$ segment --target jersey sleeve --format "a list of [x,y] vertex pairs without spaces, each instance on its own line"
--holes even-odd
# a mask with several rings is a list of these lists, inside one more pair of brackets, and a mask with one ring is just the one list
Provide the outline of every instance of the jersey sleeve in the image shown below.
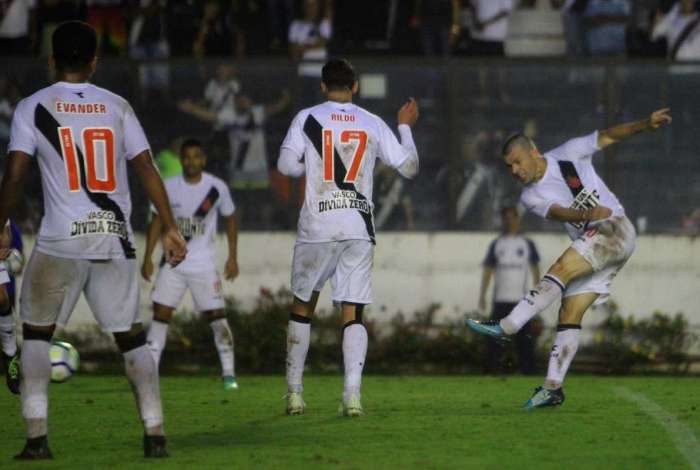
[[549,200],[545,198],[537,192],[533,190],[529,190],[525,189],[521,195],[520,202],[525,206],[527,210],[545,219],[550,208],[556,201]]
[[410,177],[414,176],[417,171],[418,156],[416,147],[412,137],[410,127],[406,125],[399,125],[399,130],[401,137],[401,142],[399,142],[394,133],[383,120],[379,119],[379,158],[390,167],[398,169],[409,161],[414,160],[416,164],[415,172],[408,172],[414,174],[404,175]]
[[299,161],[301,158],[304,154],[306,146],[302,127],[304,127],[302,123],[304,116],[300,113],[294,118],[286,135],[281,145],[281,149],[288,149],[298,157]]
[[540,256],[538,251],[533,241],[528,238],[527,242],[529,249],[529,260],[530,264],[538,264],[540,261]]
[[495,251],[496,240],[493,240],[489,246],[486,256],[483,262],[483,266],[492,268],[496,266],[497,262]]
[[125,156],[127,160],[130,160],[146,150],[150,150],[150,146],[141,125],[136,116],[131,106],[127,105],[123,123],[124,133],[124,141],[126,152]]
[[18,103],[14,113],[11,126],[10,141],[8,148],[8,152],[13,151],[20,151],[31,156],[35,154],[37,146],[36,138],[36,134],[31,124],[28,114],[30,112],[28,104],[24,99]]
[[220,183],[219,185],[220,196],[221,194],[220,201],[218,207],[218,211],[222,217],[228,217],[234,214],[235,210],[235,206],[229,189],[224,183]]
[[597,144],[598,140],[598,132],[597,130],[588,135],[571,139],[558,147],[547,153],[547,156],[550,156],[557,160],[561,160],[578,161],[587,158],[589,158],[600,149]]

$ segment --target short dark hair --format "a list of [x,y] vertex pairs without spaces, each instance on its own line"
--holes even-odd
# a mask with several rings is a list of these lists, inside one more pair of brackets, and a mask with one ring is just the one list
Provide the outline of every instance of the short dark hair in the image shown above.
[[97,35],[94,28],[85,22],[79,21],[68,21],[62,23],[57,27],[52,36],[52,52],[56,65],[56,70],[67,72],[73,72],[84,71],[88,65],[92,62],[96,55],[97,49]]
[[203,148],[203,143],[199,139],[193,138],[185,138],[181,144],[180,149],[180,155],[182,155],[186,149],[193,147]]
[[526,148],[524,149],[531,150],[534,146],[532,140],[528,137],[521,133],[516,133],[507,138],[503,145],[501,154],[504,158],[506,156],[516,147]]
[[322,70],[322,81],[330,91],[347,89],[351,90],[357,80],[355,71],[352,65],[345,59],[332,59],[325,64]]

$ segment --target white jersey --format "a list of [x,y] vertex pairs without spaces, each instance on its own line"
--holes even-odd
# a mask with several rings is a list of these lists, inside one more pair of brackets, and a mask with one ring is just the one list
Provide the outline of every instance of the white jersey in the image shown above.
[[[521,195],[521,201],[527,209],[544,218],[553,204],[576,209],[587,209],[600,205],[610,208],[615,216],[624,215],[624,209],[616,197],[597,174],[592,163],[592,156],[597,150],[598,132],[596,131],[589,135],[572,139],[543,155],[548,165],[544,175],[539,181],[527,185]],[[590,225],[583,222],[564,223],[571,240],[577,239]]]
[[215,249],[214,238],[217,232],[218,213],[227,218],[234,213],[235,207],[229,189],[222,180],[208,173],[204,172],[199,183],[193,184],[187,183],[182,175],[174,176],[164,181],[169,200],[180,232],[187,242],[188,253],[186,259],[178,265],[176,269],[187,269],[212,267],[215,261]]
[[59,257],[91,259],[118,259],[135,257],[132,231],[130,225],[131,204],[126,165],[127,161],[150,149],[143,130],[130,105],[126,100],[106,90],[88,83],[74,83],[58,82],[35,93],[19,102],[14,114],[8,151],[20,151],[38,158],[44,196],[44,213],[37,243],[37,250]]
[[390,167],[397,168],[411,160],[417,161],[417,153],[408,125],[399,125],[402,144],[381,118],[353,104],[329,101],[300,111],[294,119],[282,145],[279,167],[288,165],[282,160],[287,157],[296,159],[293,163],[303,162],[306,177],[305,198],[298,224],[298,241],[310,243],[359,239],[374,242],[375,238],[372,197],[375,160],[379,158]]
[[540,259],[537,249],[531,240],[520,234],[515,235],[503,234],[493,241],[490,245],[483,265],[494,269],[493,302],[498,303],[518,303],[527,292],[529,275],[532,266],[538,264]]

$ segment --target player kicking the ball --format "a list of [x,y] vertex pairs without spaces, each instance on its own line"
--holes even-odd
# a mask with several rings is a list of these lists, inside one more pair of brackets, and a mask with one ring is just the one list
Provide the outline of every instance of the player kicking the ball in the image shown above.
[[509,315],[497,322],[480,322],[467,319],[467,325],[474,330],[500,340],[505,340],[518,332],[523,325],[554,302],[561,299],[556,338],[551,351],[546,380],[525,404],[525,409],[561,405],[564,400],[562,385],[567,371],[577,351],[582,318],[591,305],[605,300],[609,294],[612,280],[634,251],[636,236],[635,230],[619,201],[595,172],[591,157],[595,152],[644,131],[652,131],[671,121],[669,109],[662,109],[652,113],[649,118],[617,126],[568,141],[542,156],[532,140],[522,135],[511,136],[504,145],[502,155],[513,175],[525,185],[520,199],[526,208],[544,218],[563,222],[573,242],[552,266],[540,282],[515,307]]
[[59,81],[20,101],[13,116],[7,166],[0,190],[0,227],[4,225],[22,193],[24,180],[35,157],[38,161],[44,192],[44,214],[36,243],[25,270],[20,302],[24,341],[21,356],[21,389],[22,412],[27,428],[27,443],[17,459],[43,459],[52,457],[47,441],[48,386],[51,370],[49,349],[56,324],[66,325],[82,292],[102,329],[113,334],[124,359],[126,374],[132,386],[144,428],[144,454],[148,457],[165,457],[166,451],[157,367],[147,347],[139,313],[138,272],[130,222],[131,203],[127,175],[127,164],[136,174],[163,221],[163,243],[170,262],[176,265],[186,255],[186,243],[177,230],[162,182],[152,159],[147,139],[130,105],[121,97],[88,83],[96,68],[97,37],[94,29],[86,23],[72,21],[60,24],[52,35],[52,62]]
[[323,66],[321,90],[329,101],[300,111],[294,119],[281,148],[278,169],[283,174],[296,177],[306,174],[305,200],[298,221],[298,237],[294,250],[291,281],[294,300],[288,324],[287,351],[287,414],[303,414],[305,405],[302,398],[302,376],[310,339],[310,324],[321,289],[330,279],[333,302],[340,304],[343,324],[342,345],[345,369],[345,381],[341,412],[347,416],[362,415],[360,396],[361,376],[367,349],[367,333],[362,321],[363,307],[371,302],[371,273],[375,239],[372,198],[373,174],[376,158],[380,159],[405,177],[412,178],[418,173],[418,157],[410,128],[418,119],[418,107],[413,98],[398,111],[400,143],[389,127],[378,117],[352,103],[352,98],[358,89],[355,71],[346,60],[331,60]]
[[[235,208],[229,190],[223,181],[203,170],[206,163],[206,157],[201,142],[189,138],[182,143],[180,153],[183,174],[165,180],[165,186],[180,231],[187,241],[188,252],[187,259],[176,267],[164,264],[159,271],[152,295],[154,315],[148,335],[148,345],[157,364],[165,346],[170,319],[189,288],[197,310],[203,313],[210,324],[221,363],[224,389],[231,390],[238,388],[234,371],[234,358],[233,335],[225,316],[220,276],[217,270],[214,237],[217,231],[217,218],[220,213],[225,218],[228,243],[228,258],[225,264],[224,275],[227,280],[233,280],[238,276],[237,253],[237,227],[234,215]],[[142,276],[149,282],[153,272],[152,255],[162,228],[161,218],[155,214],[147,232],[146,248],[142,268]]]

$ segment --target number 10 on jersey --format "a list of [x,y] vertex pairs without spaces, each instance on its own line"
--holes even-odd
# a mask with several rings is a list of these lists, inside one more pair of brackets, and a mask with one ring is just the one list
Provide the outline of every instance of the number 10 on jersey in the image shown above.
[[[363,130],[343,130],[340,135],[340,142],[346,144],[353,140],[358,142],[350,166],[343,181],[350,184],[355,182],[364,157],[367,140],[367,133]],[[322,133],[323,141],[323,155],[322,155],[324,171],[324,182],[335,182],[335,166],[333,136],[333,129],[323,129]]]
[[[113,130],[109,128],[84,128],[82,132],[84,173],[87,180],[85,185],[90,192],[108,193],[114,192],[116,188],[116,171],[114,151],[115,142]],[[81,178],[80,163],[78,159],[78,151],[76,147],[72,127],[59,127],[58,131],[61,144],[61,151],[66,167],[69,191],[76,192],[81,191]],[[97,157],[101,157],[102,178],[98,174]]]

